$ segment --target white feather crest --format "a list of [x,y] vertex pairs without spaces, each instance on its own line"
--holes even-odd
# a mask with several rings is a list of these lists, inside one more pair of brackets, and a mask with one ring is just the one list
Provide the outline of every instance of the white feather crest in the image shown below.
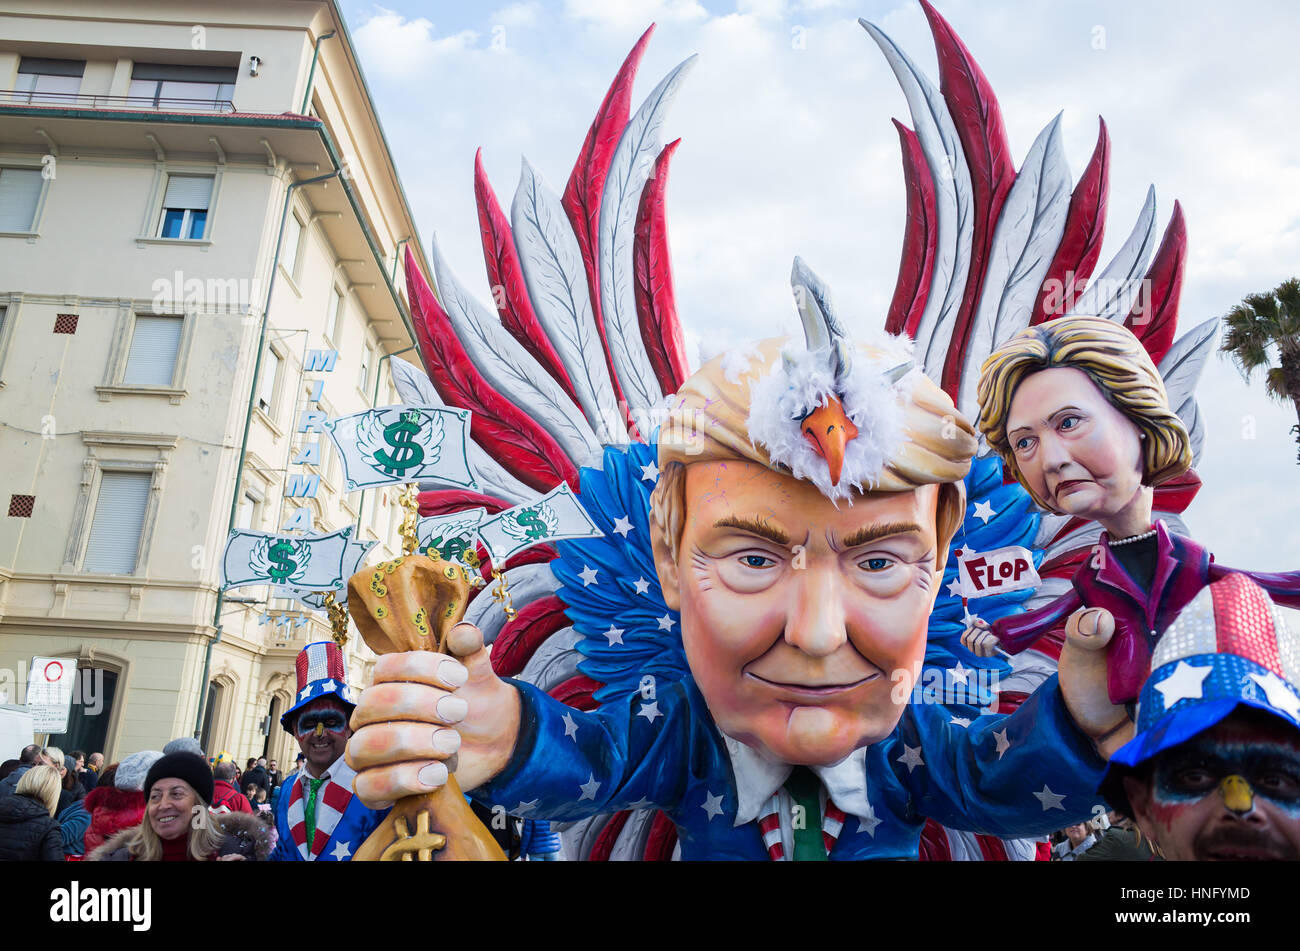
[[603,347],[595,323],[586,273],[577,240],[558,196],[525,158],[522,162],[521,175],[511,209],[511,224],[530,300],[540,322],[568,374],[583,411],[603,445],[625,445],[628,441],[625,422],[617,404]]
[[1209,354],[1214,348],[1218,338],[1219,318],[1214,317],[1193,328],[1177,340],[1157,367],[1166,388],[1169,405],[1180,418],[1188,432],[1193,456],[1192,465],[1198,465],[1204,441],[1204,426],[1195,397],[1195,390]]
[[983,288],[964,357],[958,407],[972,418],[978,415],[977,391],[980,369],[987,356],[1013,334],[1027,326],[1041,286],[1064,233],[1072,183],[1063,151],[1059,115],[1039,134],[1028,153],[1001,210],[993,238]]
[[968,278],[973,232],[973,193],[969,170],[957,130],[940,92],[887,35],[863,19],[858,21],[880,46],[904,93],[935,188],[937,228],[934,269],[925,308],[916,329],[917,354],[927,375],[937,381],[941,376],[949,341]]
[[585,417],[554,380],[487,309],[465,291],[443,258],[435,235],[430,242],[431,258],[438,290],[458,338],[484,378],[507,399],[533,417],[558,443],[575,464],[584,465],[601,455],[601,447]]
[[1093,279],[1071,309],[1070,316],[1096,316],[1121,321],[1127,316],[1140,289],[1140,283],[1155,241],[1155,223],[1156,201],[1154,187],[1149,187],[1143,207],[1130,235],[1100,276]]
[[846,415],[859,428],[859,435],[847,443],[840,481],[832,486],[827,461],[815,452],[804,436],[800,424],[802,416],[827,402],[828,397],[837,393],[829,348],[811,352],[793,345],[787,347],[770,371],[751,383],[751,407],[747,425],[752,443],[763,446],[774,463],[787,467],[795,478],[809,481],[834,502],[851,499],[852,491],[870,491],[878,484],[882,472],[905,440],[903,401],[909,396],[918,371],[914,369],[896,383],[890,383],[888,372],[911,359],[911,341],[904,336],[892,337],[883,334],[874,342],[885,354],[875,359],[856,349],[849,372],[839,381],[838,390]]
[[642,191],[661,149],[660,132],[669,107],[681,83],[698,56],[690,56],[664,77],[641,105],[624,130],[610,164],[602,195],[598,236],[602,318],[613,364],[625,397],[633,412],[647,411],[664,396],[652,368],[641,335],[635,300],[632,250],[636,218]]

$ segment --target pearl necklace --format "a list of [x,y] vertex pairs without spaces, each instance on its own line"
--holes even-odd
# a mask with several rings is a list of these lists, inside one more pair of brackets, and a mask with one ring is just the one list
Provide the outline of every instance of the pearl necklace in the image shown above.
[[1157,534],[1157,530],[1152,527],[1149,531],[1124,538],[1116,540],[1110,540],[1108,543],[1111,547],[1130,544],[1150,538]]

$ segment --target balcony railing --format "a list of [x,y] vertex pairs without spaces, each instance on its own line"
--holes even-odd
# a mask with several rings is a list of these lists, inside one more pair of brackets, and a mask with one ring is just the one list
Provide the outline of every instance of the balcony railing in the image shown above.
[[51,106],[66,108],[112,110],[116,109],[167,112],[193,112],[232,113],[236,111],[232,100],[222,99],[201,99],[162,97],[118,96],[91,94],[9,90],[0,90],[0,105],[9,104]]

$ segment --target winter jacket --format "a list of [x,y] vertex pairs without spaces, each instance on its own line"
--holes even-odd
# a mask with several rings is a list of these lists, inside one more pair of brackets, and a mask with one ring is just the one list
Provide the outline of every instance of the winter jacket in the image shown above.
[[0,801],[0,861],[62,861],[64,855],[60,825],[49,813],[45,805],[26,795],[14,794]]
[[240,789],[246,789],[249,784],[253,783],[266,790],[269,797],[271,790],[270,778],[265,768],[259,766],[245,772],[240,779]]
[[60,788],[59,800],[56,809],[56,817],[61,818],[66,809],[75,803],[84,799],[86,794],[84,788],[77,782],[72,790],[64,789]]
[[6,798],[15,794],[17,785],[23,774],[32,768],[32,764],[25,764],[19,766],[11,773],[0,782],[0,799]]
[[[246,860],[264,861],[273,849],[275,842],[275,829],[252,815],[239,812],[212,814],[212,819],[224,833],[222,843],[217,854],[209,857],[214,860],[218,855],[237,852],[245,855]],[[90,861],[132,861],[128,846],[134,832],[132,828],[119,832],[87,856]]]
[[248,798],[241,793],[230,783],[224,780],[215,780],[214,785],[214,790],[212,808],[216,811],[224,810],[231,812],[251,813],[255,811]]
[[63,850],[66,855],[73,855],[80,856],[85,854],[85,834],[90,824],[91,816],[85,808],[85,802],[84,797],[59,814],[57,818],[60,824],[63,843]]
[[88,768],[79,773],[79,779],[84,789],[88,793],[98,785],[99,774],[93,769]]
[[138,825],[144,816],[145,802],[143,792],[134,790],[120,790],[112,786],[98,786],[83,799],[83,806],[92,816],[84,838],[86,853],[92,852],[120,830]]

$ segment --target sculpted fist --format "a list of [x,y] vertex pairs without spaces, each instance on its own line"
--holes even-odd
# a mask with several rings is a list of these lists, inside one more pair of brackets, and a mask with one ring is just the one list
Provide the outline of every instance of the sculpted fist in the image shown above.
[[474,789],[500,772],[510,759],[519,730],[520,702],[517,690],[499,678],[493,670],[479,629],[463,622],[451,629],[446,645],[452,656],[425,650],[382,655],[376,663],[373,685],[363,691],[352,717],[353,734],[346,749],[346,762],[358,772],[354,790],[369,808],[384,808],[401,797],[429,792],[447,782],[449,765],[463,791]]
[[1062,649],[1058,666],[1060,685],[1068,710],[1078,726],[1092,738],[1100,754],[1106,758],[1132,737],[1134,726],[1124,706],[1110,703],[1105,649],[1114,633],[1115,623],[1110,611],[1100,608],[1083,608],[1070,615],[1065,628],[1066,642]]
[[998,649],[999,640],[987,622],[975,617],[970,617],[966,629],[961,636],[961,645],[977,656],[984,658],[993,656]]

